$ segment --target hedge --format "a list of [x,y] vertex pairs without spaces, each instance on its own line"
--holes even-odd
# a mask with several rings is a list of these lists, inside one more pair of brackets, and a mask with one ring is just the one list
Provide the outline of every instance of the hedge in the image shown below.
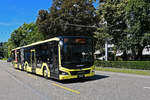
[[135,69],[148,70],[150,70],[150,61],[97,61],[99,60],[95,61],[95,66],[98,67],[105,67],[120,68]]

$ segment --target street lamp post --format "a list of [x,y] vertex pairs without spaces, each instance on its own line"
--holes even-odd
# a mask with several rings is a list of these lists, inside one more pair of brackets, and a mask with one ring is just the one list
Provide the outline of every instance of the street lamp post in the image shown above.
[[108,61],[108,41],[109,40],[105,39],[105,61]]

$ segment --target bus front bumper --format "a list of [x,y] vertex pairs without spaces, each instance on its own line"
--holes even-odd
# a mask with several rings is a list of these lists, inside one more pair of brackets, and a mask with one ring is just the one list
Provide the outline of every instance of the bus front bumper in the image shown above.
[[[77,78],[81,78],[80,75],[59,75],[59,80],[74,79]],[[84,74],[82,78],[89,77],[91,77],[95,75],[95,72],[92,72],[88,74]]]

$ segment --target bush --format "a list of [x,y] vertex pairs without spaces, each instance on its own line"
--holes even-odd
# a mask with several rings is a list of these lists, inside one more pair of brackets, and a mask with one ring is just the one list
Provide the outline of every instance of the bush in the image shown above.
[[0,60],[8,60],[8,58],[3,58],[1,59]]
[[135,69],[150,70],[150,61],[95,61],[95,66],[100,67],[105,67],[120,68]]

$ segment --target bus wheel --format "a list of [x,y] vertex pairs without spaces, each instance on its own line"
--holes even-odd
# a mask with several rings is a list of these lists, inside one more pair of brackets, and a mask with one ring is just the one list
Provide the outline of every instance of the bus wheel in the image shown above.
[[24,71],[25,70],[27,73],[27,65],[26,63]]
[[43,75],[47,80],[48,76],[48,71],[46,67],[45,67],[43,71]]

